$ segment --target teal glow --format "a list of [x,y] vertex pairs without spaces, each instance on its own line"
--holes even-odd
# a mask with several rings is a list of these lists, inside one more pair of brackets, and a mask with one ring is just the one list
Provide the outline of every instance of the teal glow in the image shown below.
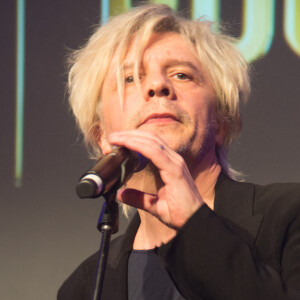
[[296,0],[286,0],[284,3],[284,35],[287,42],[293,51],[298,55],[300,55],[300,19],[299,21],[300,15],[300,4],[299,0],[296,3]]
[[149,2],[160,4],[165,4],[171,7],[172,9],[177,10],[178,6],[178,2],[180,1],[177,0],[152,0]]
[[16,38],[17,36],[16,47],[16,103],[15,138],[15,183],[16,187],[20,187],[22,185],[23,167],[24,129],[24,102],[25,68],[25,0],[17,0],[17,31]]
[[101,3],[101,24],[103,24],[107,23],[109,16],[109,0],[102,0]]
[[252,62],[261,56],[266,55],[270,48],[273,41],[275,25],[275,0],[244,0],[243,17],[243,32],[241,37],[237,45],[238,49],[242,52],[245,58],[248,62]]
[[191,17],[192,19],[196,19],[202,16],[204,16],[209,20],[218,23],[220,19],[220,0],[209,0],[211,1],[203,0],[193,0],[191,3]]
[[110,16],[114,16],[119,14],[124,13],[131,9],[132,7],[132,1],[130,0],[110,0],[109,3],[109,14]]
[[284,9],[284,29],[285,37],[289,37],[288,40],[292,40],[295,32],[293,24],[295,22],[294,17],[295,5],[295,1],[290,1],[286,0],[285,2]]

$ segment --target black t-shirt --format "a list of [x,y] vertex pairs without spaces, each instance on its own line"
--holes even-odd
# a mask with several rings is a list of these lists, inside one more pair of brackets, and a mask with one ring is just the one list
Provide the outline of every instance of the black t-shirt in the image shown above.
[[155,252],[155,248],[150,250],[133,250],[130,255],[128,265],[128,299],[131,300],[169,300],[184,300],[183,296],[179,293],[165,268],[164,268]]

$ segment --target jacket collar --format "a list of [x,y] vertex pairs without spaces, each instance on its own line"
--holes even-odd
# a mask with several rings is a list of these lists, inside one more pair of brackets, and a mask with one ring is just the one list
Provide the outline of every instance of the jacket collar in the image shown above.
[[242,230],[245,234],[246,240],[251,247],[253,246],[259,230],[263,217],[261,214],[254,214],[255,185],[250,183],[238,182],[234,181],[221,172],[216,185],[215,193],[214,212],[222,218],[230,222],[238,231]]
[[136,213],[133,217],[133,218],[129,224],[124,234],[113,241],[115,245],[109,249],[108,263],[112,268],[116,269],[122,257],[127,254],[131,251],[135,236],[140,224],[140,218],[138,213]]

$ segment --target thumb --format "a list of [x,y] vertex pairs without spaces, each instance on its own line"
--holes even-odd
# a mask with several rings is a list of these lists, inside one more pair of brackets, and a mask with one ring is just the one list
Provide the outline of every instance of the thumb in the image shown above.
[[127,189],[122,189],[118,191],[117,196],[117,200],[123,203],[133,207],[147,211],[150,211],[152,206],[157,200],[157,196],[158,195],[145,193],[136,189],[126,188]]

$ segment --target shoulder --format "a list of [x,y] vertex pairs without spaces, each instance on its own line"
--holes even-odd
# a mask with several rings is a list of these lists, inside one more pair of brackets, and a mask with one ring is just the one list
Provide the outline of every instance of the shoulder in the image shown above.
[[81,263],[65,281],[58,291],[57,300],[74,300],[87,299],[92,296],[93,281],[92,274],[94,273],[97,263],[98,253],[95,253]]
[[286,267],[283,261],[283,257],[289,260],[297,253],[292,249],[296,249],[299,245],[298,238],[300,230],[300,183],[275,183],[262,186],[263,185],[255,185],[253,207],[253,213],[256,215],[262,215],[263,217],[259,232],[256,239],[256,250],[258,257],[270,265],[280,273]]
[[262,186],[263,185],[254,185],[254,209],[258,211],[273,212],[278,211],[281,215],[288,214],[295,217],[299,215],[300,207],[300,183],[275,183]]
[[[97,251],[82,262],[65,281],[59,289],[57,299],[60,300],[71,300],[91,299],[93,291],[96,272],[97,270],[99,251]],[[121,239],[122,241],[122,236],[120,236],[111,241],[110,246],[110,251],[112,251],[119,246]]]
[[[263,228],[268,228],[268,231],[274,232],[278,229],[282,230],[289,227],[289,224],[293,223],[296,219],[300,219],[300,183],[277,183],[265,185],[260,185],[249,183],[235,181],[222,174],[217,184],[215,202],[215,212],[220,216],[231,221],[235,224],[246,224],[249,220],[257,218],[263,218]],[[246,225],[244,226],[247,228],[250,226]]]
[[298,213],[300,209],[300,183],[276,183],[264,185],[260,185],[251,183],[234,181],[223,174],[218,181],[216,191],[216,206],[218,210],[220,206],[222,211],[226,210],[225,206],[229,206],[230,210],[234,208],[239,212],[246,209],[251,210],[253,214],[261,213],[263,214],[267,213],[271,210],[280,210],[282,214],[289,212],[292,213],[293,211]]

